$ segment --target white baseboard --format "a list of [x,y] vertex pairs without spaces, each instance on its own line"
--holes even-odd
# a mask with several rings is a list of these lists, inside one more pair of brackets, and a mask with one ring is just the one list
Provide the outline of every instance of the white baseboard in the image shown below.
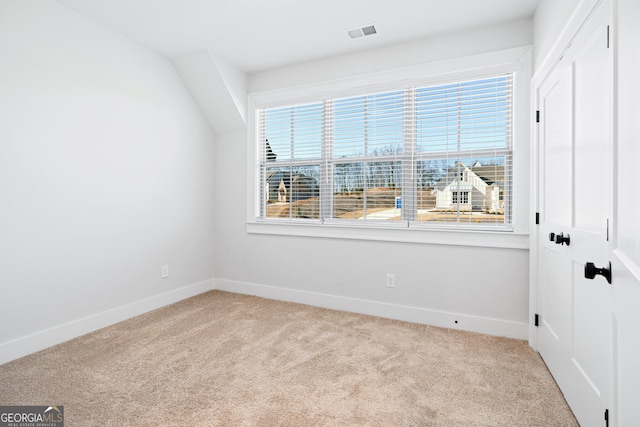
[[94,331],[182,300],[208,291],[213,290],[213,278],[203,281],[115,308],[79,319],[0,344],[0,364],[19,358]]
[[299,290],[276,287],[224,279],[214,279],[214,289],[278,300],[299,303],[314,306],[381,317],[417,323],[481,333],[497,336],[502,336],[516,339],[527,340],[529,325],[525,323],[428,309],[346,297]]

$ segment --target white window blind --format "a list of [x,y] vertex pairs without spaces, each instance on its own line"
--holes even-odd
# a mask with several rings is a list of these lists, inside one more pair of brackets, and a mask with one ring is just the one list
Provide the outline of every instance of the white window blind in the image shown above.
[[258,110],[258,217],[265,220],[396,224],[409,226],[508,227],[511,222],[512,178],[513,75],[505,74],[472,80],[349,97],[325,99],[313,103]]
[[415,166],[417,186],[416,197],[416,221],[421,224],[431,222],[504,225],[510,223],[512,194],[513,76],[509,74],[500,76],[415,89],[415,155],[413,161]]
[[403,149],[404,91],[391,92],[341,99],[331,100],[331,112],[327,118],[327,125],[331,133],[328,146],[328,169],[332,179],[331,219],[338,219],[401,221],[400,209],[394,209],[396,197],[402,196],[402,165]]
[[259,116],[259,125],[262,137],[259,142],[261,163],[260,171],[261,183],[260,199],[263,207],[262,216],[268,218],[293,219],[320,219],[320,167],[325,139],[323,134],[324,122],[324,113],[323,102],[309,104],[272,109],[262,111]]

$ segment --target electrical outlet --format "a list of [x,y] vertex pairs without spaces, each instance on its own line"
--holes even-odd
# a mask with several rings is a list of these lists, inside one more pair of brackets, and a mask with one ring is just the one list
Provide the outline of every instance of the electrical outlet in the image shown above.
[[168,278],[169,276],[169,266],[167,265],[162,265],[161,268],[161,278]]
[[386,286],[390,288],[394,288],[395,286],[395,274],[387,274],[386,277]]

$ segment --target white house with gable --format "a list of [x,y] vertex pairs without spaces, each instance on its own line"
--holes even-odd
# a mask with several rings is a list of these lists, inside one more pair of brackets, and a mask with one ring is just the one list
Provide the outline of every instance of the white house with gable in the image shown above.
[[476,162],[473,167],[469,167],[458,161],[455,166],[448,170],[446,175],[436,186],[432,192],[436,197],[436,210],[456,210],[469,211],[499,212],[504,210],[504,205],[502,194],[504,183],[504,166],[494,165],[483,166],[480,162]]

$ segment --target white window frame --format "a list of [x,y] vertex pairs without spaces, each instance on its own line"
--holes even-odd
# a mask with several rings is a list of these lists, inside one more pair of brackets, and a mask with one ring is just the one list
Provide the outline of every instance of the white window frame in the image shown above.
[[[248,97],[247,166],[247,232],[263,234],[420,243],[529,249],[529,205],[530,111],[531,48],[527,46],[477,55],[373,74],[297,87],[293,87],[250,93]],[[514,72],[513,137],[513,190],[511,230],[481,230],[433,226],[409,228],[381,223],[325,223],[297,221],[282,221],[257,218],[259,213],[256,190],[260,188],[256,165],[258,155],[256,146],[257,124],[256,109],[299,104],[334,97],[343,97],[362,94],[364,88],[369,92],[380,92],[399,89],[412,85],[428,86],[459,80],[481,78],[489,75]]]

